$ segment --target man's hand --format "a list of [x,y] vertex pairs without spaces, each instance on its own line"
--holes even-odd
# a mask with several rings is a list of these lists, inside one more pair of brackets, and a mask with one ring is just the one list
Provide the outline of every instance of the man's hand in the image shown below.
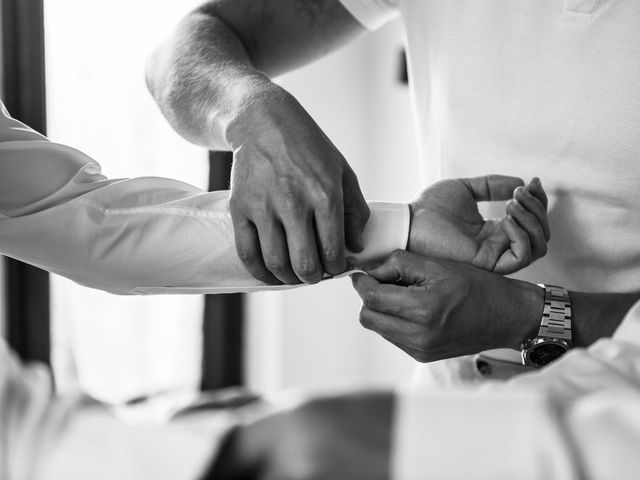
[[[520,178],[492,175],[491,176],[440,181],[427,189],[411,205],[412,219],[408,250],[425,256],[443,258],[468,263],[483,269],[502,274],[513,273],[545,255],[550,234],[546,210],[547,198],[539,179],[535,177],[526,187]],[[477,202],[511,199],[506,208],[506,214],[503,218],[485,220],[478,210]]]
[[390,476],[390,460],[393,395],[389,392],[366,392],[312,399],[294,408],[274,413],[240,428],[227,440],[208,478],[219,480],[263,479],[268,480],[306,480],[325,479],[348,480],[387,480]]
[[542,313],[544,297],[540,287],[479,269],[467,264],[444,260],[430,259],[398,249],[378,267],[368,270],[369,275],[356,273],[352,278],[354,286],[363,301],[360,319],[363,326],[378,333],[420,362],[427,362],[474,353],[493,348],[518,348],[522,341],[536,333]]
[[362,250],[360,235],[368,217],[368,211],[354,174],[342,156],[294,98],[270,79],[325,55],[367,31],[338,0],[210,0],[189,14],[154,54],[147,64],[147,84],[163,113],[174,129],[188,140],[212,150],[234,150],[231,207],[239,256],[252,275],[268,284],[318,282],[324,273],[339,274],[345,269],[344,253],[345,243],[353,252]]
[[242,117],[229,128],[227,137],[234,150],[234,160],[230,203],[238,255],[252,275],[265,283],[278,284],[314,283],[319,281],[325,272],[334,275],[345,271],[345,244],[352,251],[362,251],[362,233],[369,216],[369,210],[361,192],[356,176],[341,154],[297,101],[282,89],[277,89],[270,95],[261,95],[259,104],[252,104],[250,118]]

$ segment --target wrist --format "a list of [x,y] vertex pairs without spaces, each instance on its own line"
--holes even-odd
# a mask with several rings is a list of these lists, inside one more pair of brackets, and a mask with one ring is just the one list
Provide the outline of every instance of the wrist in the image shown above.
[[284,103],[290,100],[291,95],[278,85],[274,83],[267,77],[258,72],[254,75],[248,75],[236,84],[229,94],[234,100],[230,109],[230,114],[224,118],[223,135],[228,146],[234,151],[243,146],[248,138],[254,139],[259,138],[268,130],[275,112],[279,111]]
[[511,311],[505,313],[512,319],[508,337],[505,340],[505,347],[511,348],[515,350],[519,350],[523,341],[536,336],[539,329],[544,307],[544,289],[537,285],[518,280],[507,279],[512,285],[513,289],[510,295],[513,300],[511,303]]

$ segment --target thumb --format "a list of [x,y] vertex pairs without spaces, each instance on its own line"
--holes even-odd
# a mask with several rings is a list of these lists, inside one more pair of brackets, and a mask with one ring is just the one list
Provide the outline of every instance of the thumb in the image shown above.
[[347,248],[352,252],[359,252],[364,249],[363,232],[370,215],[370,211],[361,191],[356,175],[350,168],[345,173],[343,179],[344,221],[346,244]]
[[513,196],[513,190],[519,186],[523,186],[524,182],[521,178],[501,175],[490,175],[486,176],[461,179],[465,186],[470,190],[476,201],[485,201],[508,200]]
[[383,283],[391,283],[403,285],[418,285],[423,283],[429,275],[430,265],[431,262],[422,256],[403,250],[396,250],[380,264],[373,268],[366,268],[365,271],[374,278]]

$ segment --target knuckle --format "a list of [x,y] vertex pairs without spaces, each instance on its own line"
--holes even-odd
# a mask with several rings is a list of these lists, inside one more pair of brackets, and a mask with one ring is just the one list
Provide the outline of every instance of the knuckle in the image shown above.
[[301,207],[303,204],[303,200],[299,194],[291,189],[287,188],[282,190],[279,196],[280,198],[280,202],[284,210],[288,212],[295,212],[301,209]]
[[370,290],[366,292],[365,293],[362,299],[364,304],[365,305],[369,308],[376,311],[379,306],[379,302],[380,303],[378,294],[374,291]]
[[281,274],[286,272],[287,266],[286,262],[278,258],[266,258],[264,262],[267,269],[275,274]]
[[257,256],[254,251],[243,247],[237,246],[236,250],[238,256],[243,263],[251,265],[256,262]]
[[389,258],[393,265],[398,265],[402,263],[406,257],[407,253],[405,250],[397,249],[391,253],[391,254]]
[[420,306],[414,310],[413,315],[416,319],[417,320],[424,321],[428,319],[430,314],[430,310],[425,306]]
[[314,199],[317,206],[326,209],[331,209],[335,204],[336,190],[331,186],[321,186],[314,194]]
[[326,248],[325,250],[324,248],[322,255],[325,262],[330,263],[336,263],[341,260],[341,256],[339,252],[339,251],[334,248]]
[[230,210],[232,211],[237,210],[235,211],[243,210],[251,203],[249,200],[248,195],[241,190],[237,189],[232,191],[229,198],[229,202]]
[[361,310],[359,315],[359,319],[360,323],[364,328],[371,329],[372,325],[372,322],[371,322],[369,317],[365,311]]

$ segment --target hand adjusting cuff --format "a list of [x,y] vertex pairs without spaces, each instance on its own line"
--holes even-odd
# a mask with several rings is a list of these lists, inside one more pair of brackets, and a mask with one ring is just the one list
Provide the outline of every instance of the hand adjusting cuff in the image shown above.
[[522,344],[522,361],[524,365],[541,367],[557,359],[572,347],[572,312],[570,296],[565,288],[557,286],[539,284],[545,290],[545,303],[539,331],[536,337],[528,340]]

